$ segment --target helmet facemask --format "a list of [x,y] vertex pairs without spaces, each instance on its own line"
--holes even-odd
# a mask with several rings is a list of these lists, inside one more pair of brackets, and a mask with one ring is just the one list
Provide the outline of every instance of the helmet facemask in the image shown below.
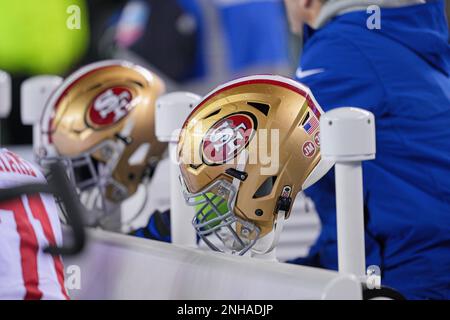
[[[62,156],[42,157],[37,159],[39,164],[44,168],[48,167],[49,163],[56,161],[60,161],[65,165],[69,179],[72,181],[86,210],[86,221],[89,226],[104,226],[119,213],[120,203],[129,196],[127,188],[113,177],[113,173],[120,158],[123,148],[119,145],[123,142],[116,142],[108,140],[95,146],[91,149],[79,155],[71,157],[67,156]],[[99,161],[99,154],[101,158],[106,160]]]
[[260,230],[255,224],[244,220],[234,214],[234,208],[237,192],[236,187],[226,179],[219,179],[200,192],[196,193],[192,193],[188,192],[183,182],[183,193],[187,204],[195,208],[195,214],[192,223],[197,233],[204,242],[212,249],[216,251],[223,251],[210,240],[209,236],[214,235],[220,240],[227,250],[233,253],[241,255],[245,254],[255,243],[259,237]]

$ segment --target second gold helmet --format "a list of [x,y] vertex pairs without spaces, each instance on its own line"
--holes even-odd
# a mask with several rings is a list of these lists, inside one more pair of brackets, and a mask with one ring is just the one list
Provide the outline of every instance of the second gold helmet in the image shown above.
[[98,224],[110,212],[112,207],[134,194],[143,180],[151,174],[166,147],[156,139],[154,128],[154,116],[155,100],[164,90],[164,84],[159,77],[140,66],[125,61],[108,60],[87,65],[69,76],[51,97],[46,106],[41,121],[41,146],[38,156],[41,164],[56,158],[64,161],[76,186],[80,191],[84,203],[88,208],[97,209],[98,216],[91,218],[90,224]]

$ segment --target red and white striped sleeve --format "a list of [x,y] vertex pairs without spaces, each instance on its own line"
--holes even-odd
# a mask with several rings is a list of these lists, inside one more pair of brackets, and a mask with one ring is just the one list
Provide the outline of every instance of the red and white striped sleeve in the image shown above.
[[[61,228],[56,204],[52,196],[40,194],[24,196],[19,198],[0,203],[0,242],[2,246],[0,253],[0,299],[69,299],[64,284],[64,269],[61,257],[54,257],[43,252],[48,245],[61,245],[62,239]],[[34,166],[6,150],[2,149],[0,153],[0,190],[25,183],[45,181],[44,177]]]

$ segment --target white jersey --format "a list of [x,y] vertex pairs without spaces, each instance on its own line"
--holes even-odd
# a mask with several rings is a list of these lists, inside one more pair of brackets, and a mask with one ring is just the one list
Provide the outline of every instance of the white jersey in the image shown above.
[[[0,299],[69,299],[64,285],[64,270],[61,258],[52,256],[43,252],[44,248],[50,245],[62,245],[62,233],[56,204],[52,195],[40,194],[33,195],[23,195],[19,198],[0,203]],[[5,149],[0,149],[0,190],[28,183],[37,183],[46,181],[41,172],[33,165],[12,152]]]

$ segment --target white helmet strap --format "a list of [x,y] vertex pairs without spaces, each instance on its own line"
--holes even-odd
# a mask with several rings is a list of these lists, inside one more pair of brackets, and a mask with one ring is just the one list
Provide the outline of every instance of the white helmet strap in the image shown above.
[[257,254],[265,254],[269,253],[273,251],[277,245],[285,223],[286,211],[280,210],[277,215],[273,230],[270,233],[259,239],[251,249],[251,251]]
[[[239,155],[237,162],[236,170],[243,172],[245,171],[246,164],[248,159],[248,153],[246,149],[244,149]],[[236,193],[238,193],[241,180],[237,178],[233,178],[232,183],[236,191]],[[234,207],[235,203],[232,203],[233,207]]]

